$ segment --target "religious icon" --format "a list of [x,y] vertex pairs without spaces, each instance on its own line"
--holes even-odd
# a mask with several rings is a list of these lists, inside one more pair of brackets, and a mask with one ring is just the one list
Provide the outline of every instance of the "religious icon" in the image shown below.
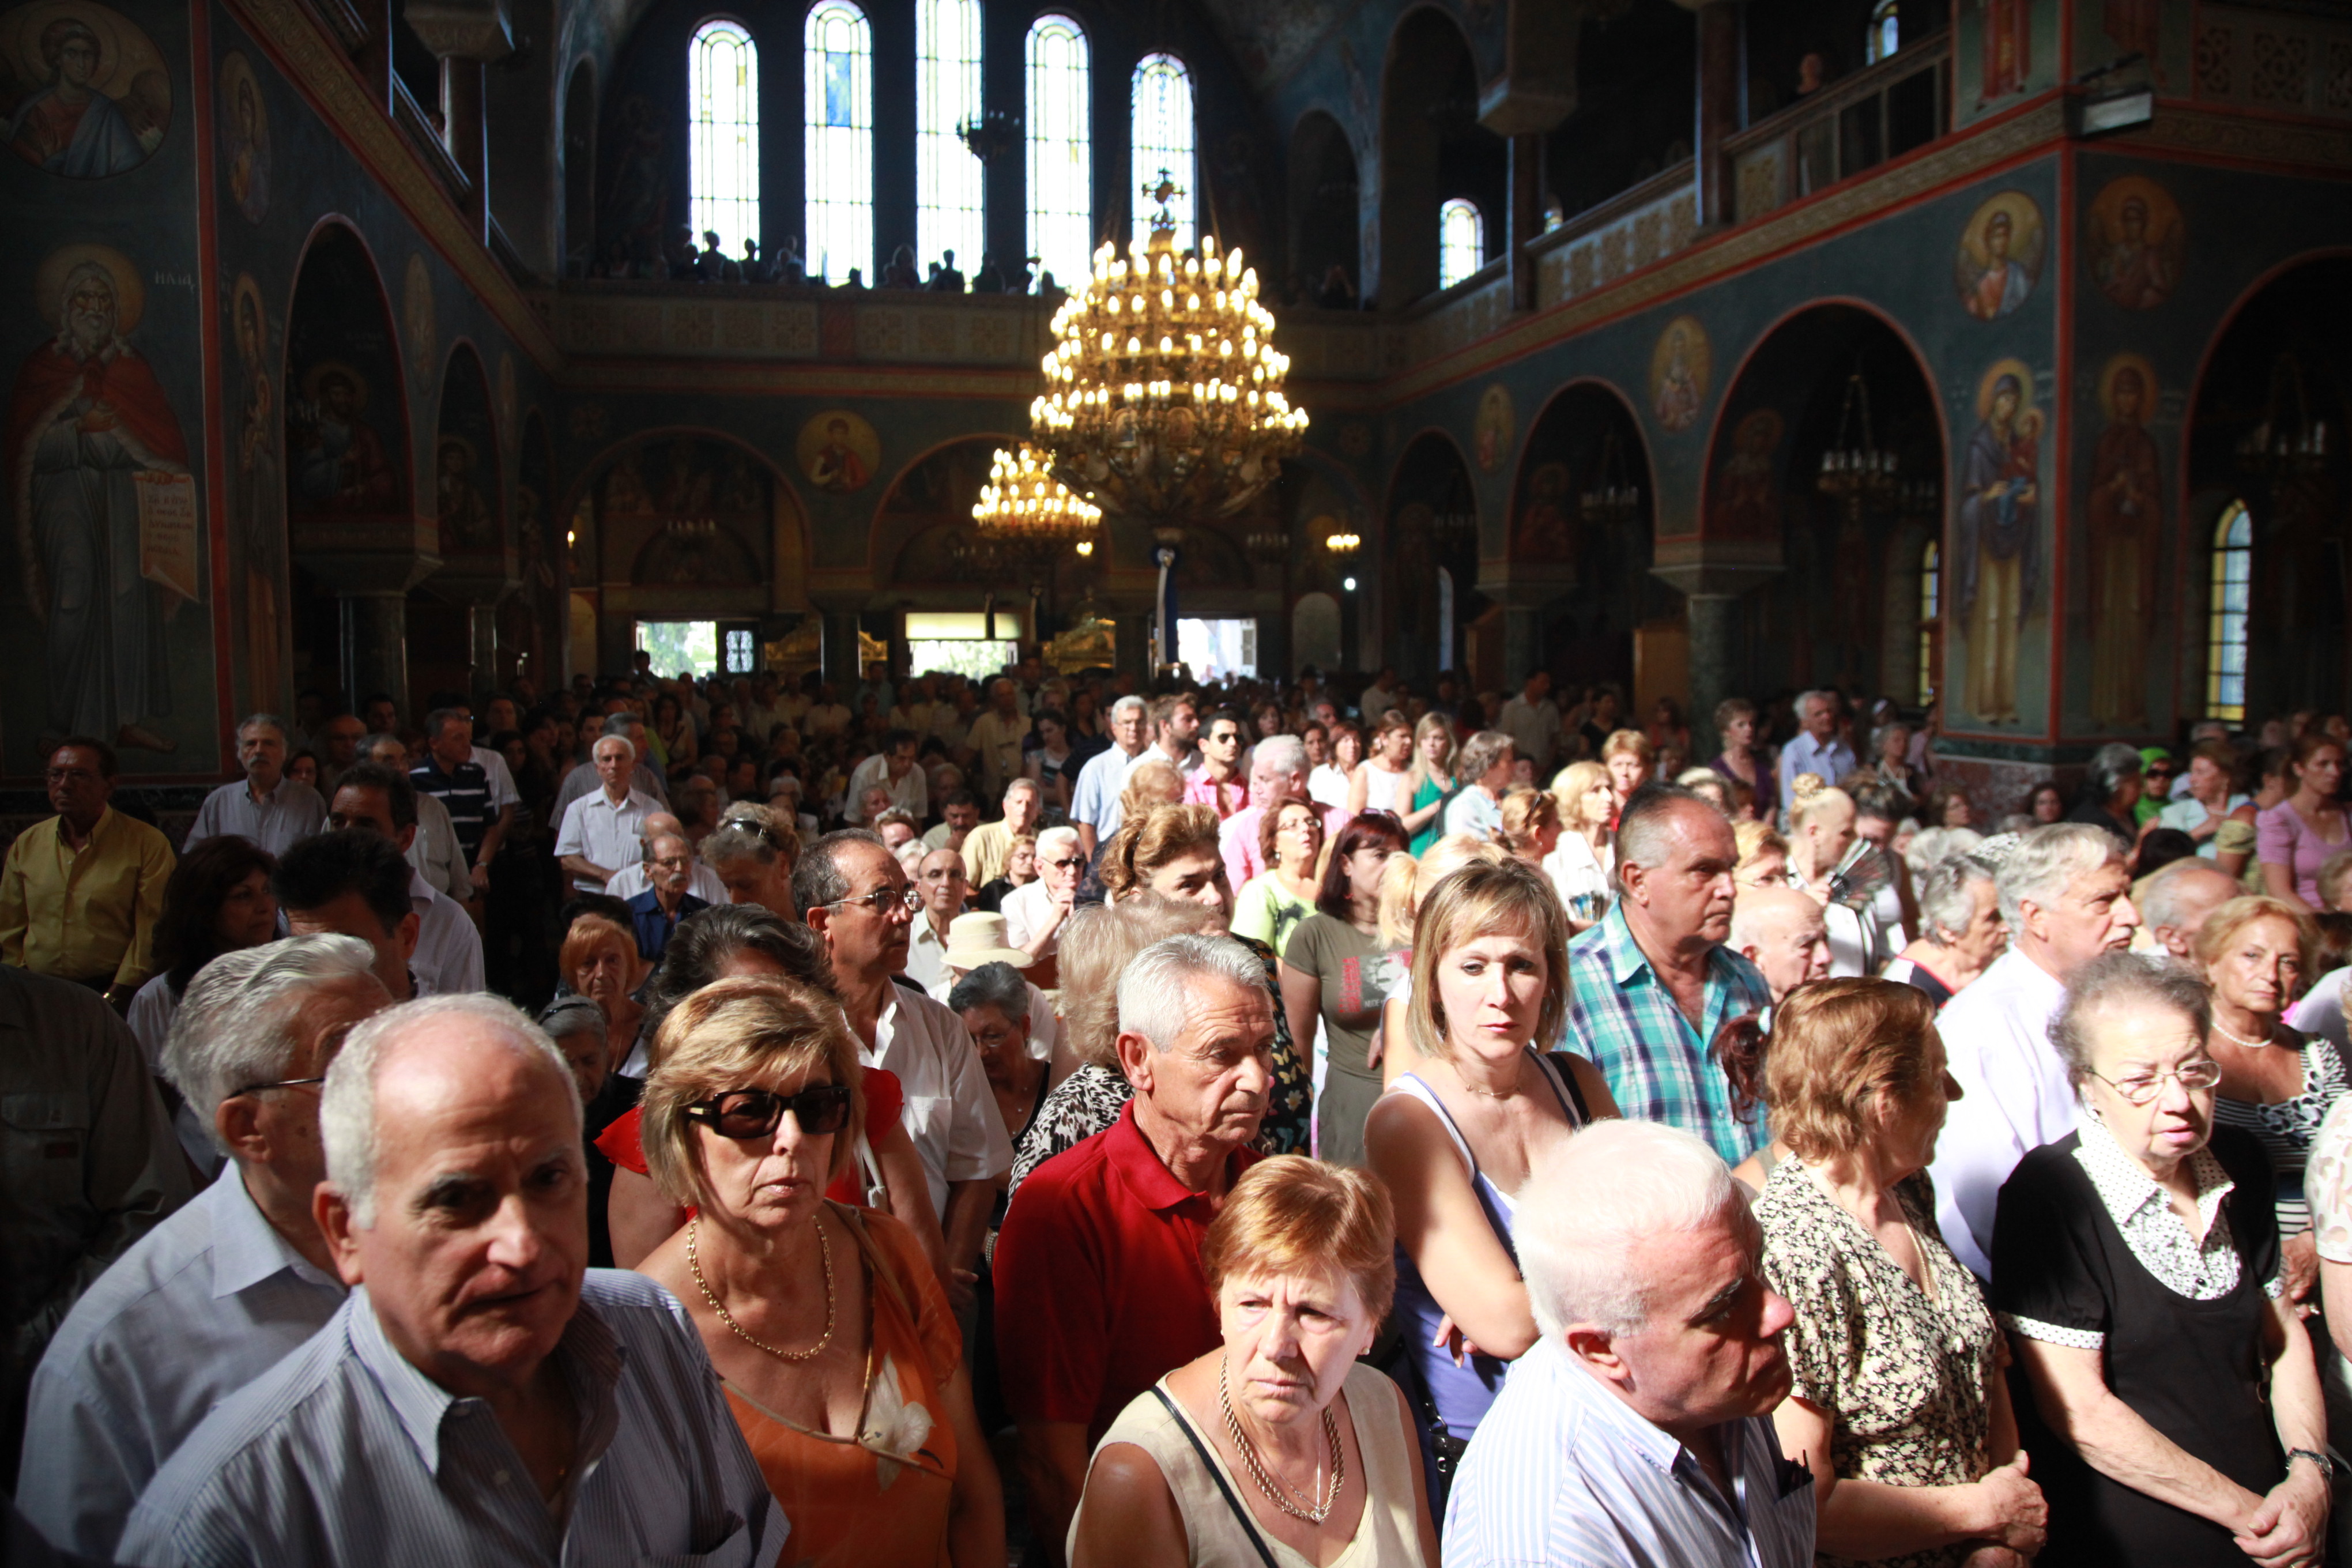
[[496,518],[474,480],[478,455],[473,443],[463,437],[444,433],[436,451],[436,495],[442,554],[496,552],[499,542]]
[[1570,476],[1566,463],[1551,462],[1538,465],[1528,477],[1528,492],[1516,531],[1515,558],[1528,563],[1569,563],[1573,562],[1575,542],[1569,512]]
[[1704,327],[1694,316],[1682,316],[1672,321],[1662,332],[1652,354],[1650,383],[1652,410],[1661,427],[1668,433],[1686,432],[1696,421],[1708,389],[1711,367],[1711,348]]
[[2016,682],[2021,618],[2035,606],[2040,560],[2039,451],[2043,421],[2032,404],[2032,373],[2021,361],[2004,360],[1990,368],[1979,390],[1979,423],[1964,457],[1958,511],[1959,608],[1968,629],[1969,671],[1965,692],[1975,717],[1990,724],[2018,721]]
[[1980,0],[1982,10],[1980,104],[2026,89],[2032,72],[2032,0]]
[[243,551],[248,686],[258,706],[275,706],[280,684],[280,626],[276,589],[282,553],[283,515],[286,495],[280,451],[281,425],[268,348],[268,315],[257,282],[247,274],[238,274],[232,289],[233,338],[245,381],[230,500],[233,526]]
[[2031,197],[2014,190],[1999,193],[1980,205],[1966,225],[1955,262],[1955,283],[1965,309],[1979,321],[1994,321],[2011,314],[2024,303],[2037,283],[2046,251],[2046,234],[2040,209]]
[[856,414],[842,409],[816,415],[803,426],[795,446],[801,469],[812,485],[829,493],[846,494],[858,490],[870,481],[880,463],[879,440],[869,422]]
[[202,531],[182,427],[157,375],[129,339],[144,310],[141,270],[119,251],[99,245],[71,245],[50,253],[36,273],[36,302],[56,333],[26,356],[12,387],[5,434],[9,493],[17,499],[17,538],[26,602],[44,628],[47,737],[76,732],[105,737],[120,747],[169,752],[176,747],[154,724],[173,710],[165,622],[183,602],[198,597]]
[[2087,216],[2089,257],[2093,272],[2108,298],[2127,310],[2147,310],[2164,303],[2179,282],[2185,248],[2185,225],[2177,203],[2161,184],[2137,174],[2119,177],[2107,184],[2091,205]]
[[226,164],[226,184],[231,198],[247,219],[257,223],[265,216],[269,202],[270,153],[268,121],[260,89],[250,63],[242,53],[231,52],[223,61],[219,89],[220,142]]
[[165,63],[146,33],[119,12],[89,0],[37,0],[0,16],[0,108],[8,144],[24,160],[52,174],[82,180],[127,173],[143,163],[161,143],[170,123],[171,92]]
[[308,368],[302,377],[303,399],[288,412],[294,475],[292,490],[303,511],[315,514],[386,513],[397,509],[401,488],[380,436],[363,417],[372,392],[365,375],[346,363],[326,359]]
[[1495,473],[1510,452],[1515,437],[1515,411],[1507,389],[1497,384],[1489,385],[1480,398],[1474,425],[1474,457],[1481,472]]
[[650,517],[656,515],[654,501],[643,478],[641,447],[632,447],[614,460],[604,478],[604,513],[607,518]]
[[411,252],[404,279],[403,318],[409,350],[420,374],[436,368],[437,330],[433,286],[429,268],[421,253]]
[[1767,407],[1751,410],[1734,427],[1731,450],[1716,475],[1707,512],[1707,533],[1710,538],[1768,541],[1780,538],[1781,509],[1776,464],[1778,451],[1785,431],[1785,421],[1777,410]]
[[2156,408],[2158,384],[2153,366],[2143,355],[2124,353],[2110,359],[2099,377],[2101,402],[2108,421],[2095,448],[2087,509],[2092,591],[2091,719],[2102,727],[2135,728],[2145,724],[2148,643],[2158,606],[2156,571],[2165,524],[2161,458],[2144,423]]

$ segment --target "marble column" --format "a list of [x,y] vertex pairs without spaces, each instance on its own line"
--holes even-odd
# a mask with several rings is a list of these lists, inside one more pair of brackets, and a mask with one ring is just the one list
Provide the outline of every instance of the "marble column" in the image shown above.
[[354,704],[379,691],[392,696],[402,711],[408,707],[405,616],[405,589],[395,592],[351,592],[339,595],[342,681]]
[[847,703],[853,697],[856,686],[862,673],[859,668],[859,619],[855,610],[827,609],[823,611],[823,679],[835,684],[841,701]]
[[1727,594],[1697,593],[1686,596],[1689,691],[1686,717],[1691,732],[1692,760],[1695,764],[1714,757],[1721,749],[1714,721],[1715,708],[1726,698],[1742,693],[1732,669],[1735,598]]

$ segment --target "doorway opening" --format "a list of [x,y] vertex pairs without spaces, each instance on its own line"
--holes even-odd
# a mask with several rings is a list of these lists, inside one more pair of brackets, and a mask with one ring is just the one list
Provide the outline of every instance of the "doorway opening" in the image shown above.
[[1196,679],[1210,680],[1235,678],[1254,678],[1257,670],[1257,624],[1255,618],[1178,618],[1178,657]]
[[992,616],[985,613],[906,612],[903,629],[909,654],[909,668],[916,672],[953,672],[977,681],[992,678],[1019,660],[1024,617],[1021,612],[999,609]]

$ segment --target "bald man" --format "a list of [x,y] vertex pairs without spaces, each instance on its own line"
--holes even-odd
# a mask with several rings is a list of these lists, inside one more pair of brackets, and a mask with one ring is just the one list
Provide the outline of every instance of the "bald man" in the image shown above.
[[[710,905],[724,905],[730,902],[726,887],[716,872],[695,857],[688,891]],[[646,865],[640,859],[618,869],[608,882],[604,891],[625,901],[646,890],[650,885]],[[667,810],[649,813],[643,821],[646,840],[665,835],[686,838],[682,821]]]
[[1732,949],[1756,964],[1764,976],[1775,1007],[1798,985],[1828,976],[1831,958],[1822,905],[1792,887],[1741,888],[1735,900],[1729,940]]
[[2197,968],[2193,945],[2213,910],[2245,891],[2240,882],[2208,861],[2192,858],[2173,862],[2141,880],[2133,892],[2133,902],[2140,907],[2145,935],[2140,945]]

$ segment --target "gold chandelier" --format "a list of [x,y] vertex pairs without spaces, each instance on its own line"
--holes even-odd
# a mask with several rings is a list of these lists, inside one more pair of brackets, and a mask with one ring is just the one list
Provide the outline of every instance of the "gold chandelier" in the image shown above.
[[1214,237],[1203,236],[1199,255],[1176,253],[1167,199],[1178,192],[1165,173],[1145,194],[1161,201],[1147,247],[1132,247],[1124,261],[1108,242],[1095,254],[1092,278],[1058,309],[1052,324],[1057,345],[1042,362],[1047,390],[1032,404],[1033,437],[1050,453],[1054,471],[1084,498],[1147,522],[1163,525],[1233,513],[1278,477],[1280,458],[1298,452],[1308,416],[1289,404],[1283,389],[1289,360],[1272,347],[1273,315],[1257,302],[1257,279],[1237,249],[1220,257]]
[[971,512],[980,538],[1011,554],[1043,559],[1076,544],[1081,554],[1091,554],[1092,537],[1101,516],[1101,509],[1075,495],[1055,476],[1045,455],[1025,441],[1013,452],[1001,447],[994,453],[991,471]]

